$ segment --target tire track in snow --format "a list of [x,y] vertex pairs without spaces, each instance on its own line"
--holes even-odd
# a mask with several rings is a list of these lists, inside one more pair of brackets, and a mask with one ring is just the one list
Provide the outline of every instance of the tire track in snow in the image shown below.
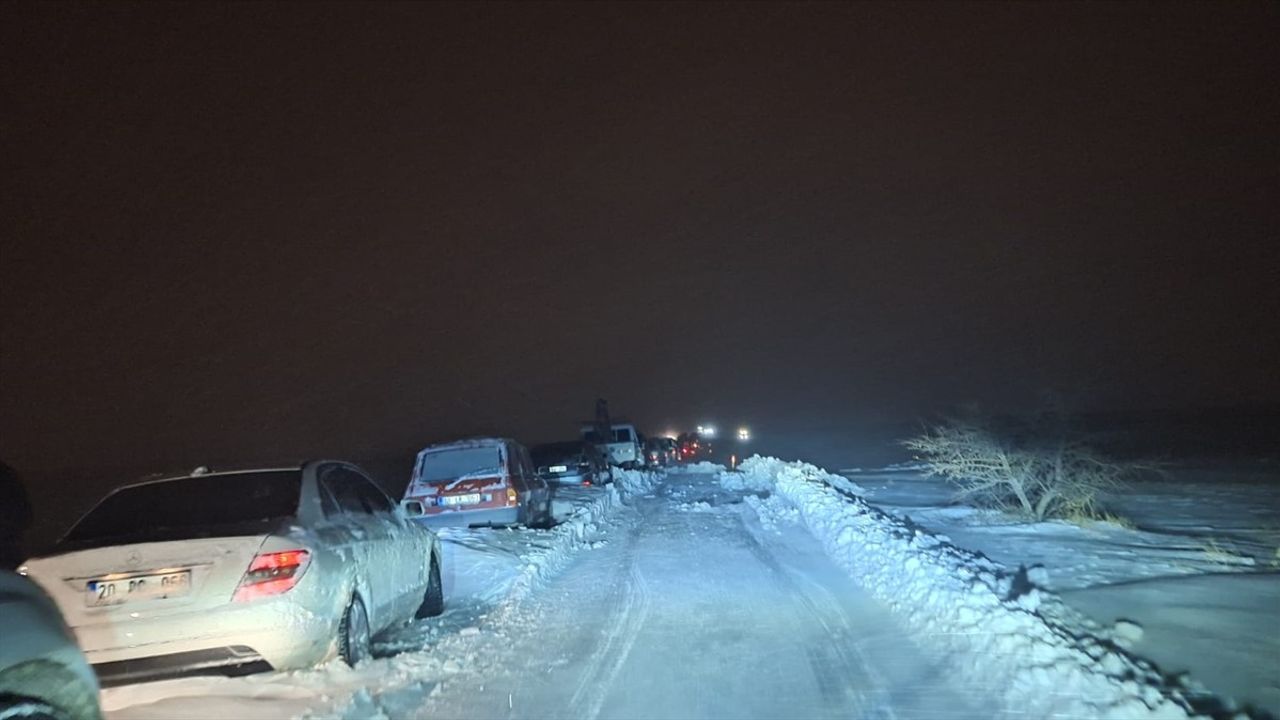
[[[812,592],[800,591],[801,599],[832,640],[832,644],[847,667],[855,666],[872,681],[873,706],[861,716],[873,720],[895,720],[897,716],[892,709],[891,696],[885,689],[889,684],[867,658],[859,642],[854,640],[854,635],[842,607],[831,591],[816,580],[795,571],[789,571],[795,581],[806,585]],[[855,657],[851,658],[846,648],[851,649]],[[834,626],[829,620],[834,618],[839,624]]]
[[[842,608],[829,591],[814,580],[795,570],[786,568],[746,525],[740,516],[735,518],[739,522],[749,550],[756,559],[769,570],[778,583],[823,630],[826,642],[808,645],[805,650],[816,683],[833,716],[864,718],[868,720],[894,720],[896,716],[891,707],[882,679],[873,670],[851,640],[852,633]],[[859,676],[870,680],[874,697],[868,697],[866,688],[851,682]],[[818,590],[818,599],[801,587],[801,583]],[[856,710],[851,713],[849,709],[851,703]],[[853,647],[854,656],[847,651]]]
[[625,587],[618,611],[610,620],[610,630],[605,640],[592,654],[583,672],[567,707],[566,717],[594,720],[599,714],[610,691],[628,657],[647,618],[651,602],[648,584],[635,561],[634,552],[641,525],[637,524],[629,538],[624,564],[626,571]]

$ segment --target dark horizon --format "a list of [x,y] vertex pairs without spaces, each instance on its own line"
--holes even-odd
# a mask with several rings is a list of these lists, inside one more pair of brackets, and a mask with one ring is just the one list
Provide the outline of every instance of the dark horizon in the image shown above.
[[[753,426],[762,440],[812,427],[887,428],[975,401],[997,412],[1032,412],[1050,392],[1077,411],[1280,406],[1280,242],[1280,93],[1276,92],[1280,6],[1268,3],[709,5],[167,5],[9,4],[0,10],[4,157],[0,301],[0,457],[36,480],[90,467],[187,468],[217,458],[381,457],[461,434],[500,433],[535,443],[572,435],[598,396],[651,432],[709,421]],[[47,502],[65,489],[37,488]]]

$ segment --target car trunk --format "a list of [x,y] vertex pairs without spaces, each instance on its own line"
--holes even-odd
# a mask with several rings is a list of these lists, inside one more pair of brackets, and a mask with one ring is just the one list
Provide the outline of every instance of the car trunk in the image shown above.
[[511,486],[502,475],[489,476],[428,483],[414,483],[408,497],[419,500],[423,503],[425,512],[429,514],[459,510],[488,509],[507,507],[516,503],[509,501],[507,489]]
[[84,629],[143,617],[154,618],[207,611],[229,604],[241,579],[268,535],[256,534],[136,543],[84,549],[32,560],[27,563],[26,572],[49,592],[67,620],[84,642]]

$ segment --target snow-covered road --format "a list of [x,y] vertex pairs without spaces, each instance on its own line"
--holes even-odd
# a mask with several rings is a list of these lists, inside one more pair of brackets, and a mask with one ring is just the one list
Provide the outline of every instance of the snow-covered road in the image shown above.
[[592,489],[565,493],[562,511],[569,520],[555,531],[451,531],[446,534],[450,610],[443,617],[417,623],[381,643],[383,655],[352,671],[335,662],[316,670],[238,678],[198,678],[112,689],[103,697],[111,719],[236,717],[379,718],[707,718],[732,717],[842,718],[999,718],[994,699],[958,692],[911,642],[894,618],[825,555],[821,545],[797,523],[763,527],[740,491],[725,490],[713,474],[672,474],[655,485],[622,482],[625,491]]
[[[639,497],[615,517],[606,546],[586,552],[525,603],[503,653],[507,658],[476,677],[463,673],[447,682],[411,714],[438,717],[694,718],[713,717],[866,718],[973,718],[994,716],[981,698],[963,697],[947,687],[930,662],[910,644],[888,614],[824,555],[821,546],[798,526],[778,533],[763,531],[739,495],[720,489],[711,475],[674,475],[652,495]],[[394,717],[411,709],[402,704],[387,711]]]

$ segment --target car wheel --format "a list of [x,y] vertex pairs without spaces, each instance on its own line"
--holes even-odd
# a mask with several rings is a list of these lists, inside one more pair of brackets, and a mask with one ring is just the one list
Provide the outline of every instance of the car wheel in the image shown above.
[[438,616],[444,611],[444,597],[439,564],[433,555],[431,562],[428,584],[422,603],[415,614],[416,618],[420,619]]
[[70,717],[61,710],[42,700],[5,695],[0,695],[0,720],[66,720]]
[[344,614],[339,627],[339,653],[342,659],[348,666],[353,667],[370,656],[371,634],[367,613],[364,604],[358,595],[354,595]]

